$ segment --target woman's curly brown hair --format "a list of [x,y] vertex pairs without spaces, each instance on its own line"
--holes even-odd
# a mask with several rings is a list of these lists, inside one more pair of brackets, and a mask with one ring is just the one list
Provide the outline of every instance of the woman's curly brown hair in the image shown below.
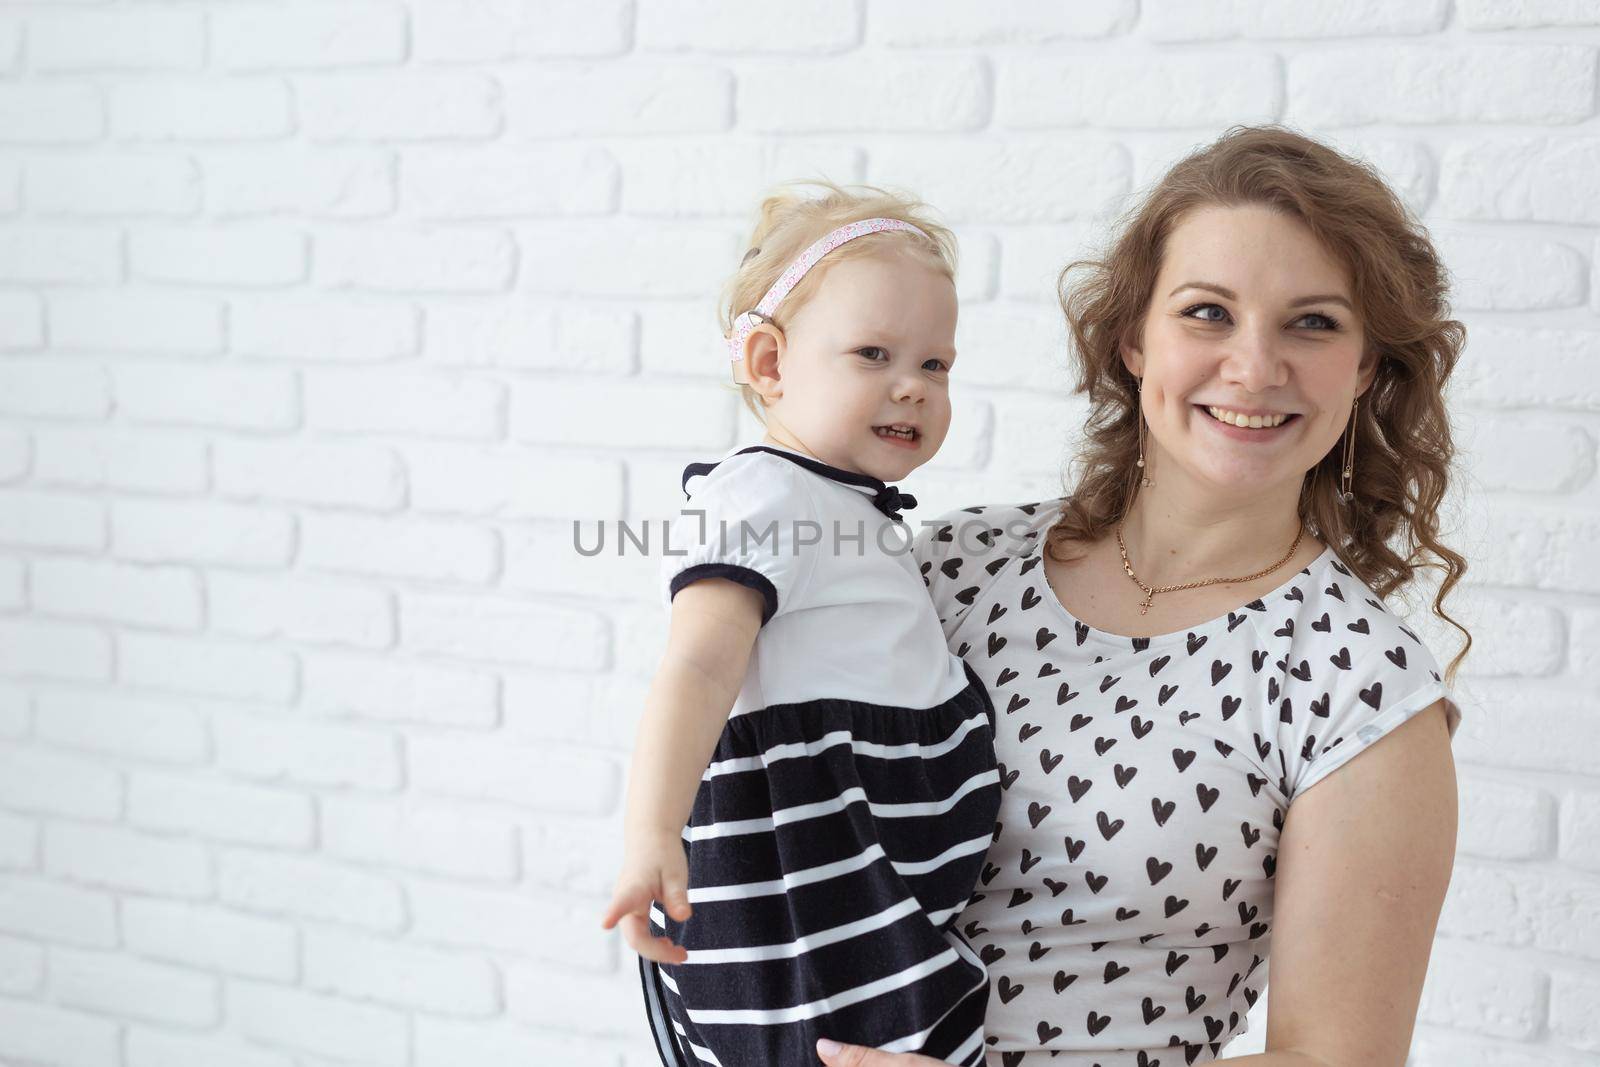
[[[1465,326],[1447,316],[1448,274],[1423,227],[1371,166],[1281,126],[1235,126],[1211,144],[1180,160],[1121,220],[1111,250],[1099,258],[1074,261],[1060,272],[1057,289],[1070,331],[1079,391],[1091,402],[1076,484],[1046,542],[1054,559],[1068,542],[1092,543],[1110,532],[1132,503],[1138,446],[1138,383],[1119,356],[1122,342],[1137,347],[1168,237],[1187,214],[1200,207],[1266,205],[1302,222],[1347,270],[1369,349],[1379,355],[1374,381],[1358,403],[1351,503],[1338,500],[1343,438],[1320,460],[1302,486],[1299,516],[1382,599],[1409,584],[1423,566],[1444,572],[1432,609],[1467,639],[1445,672],[1448,685],[1472,643],[1470,632],[1444,611],[1442,602],[1466,571],[1465,559],[1440,541],[1438,513],[1455,452],[1443,392],[1466,340]],[[1081,267],[1088,272],[1069,286],[1069,276]],[[1404,528],[1401,551],[1391,545]]]

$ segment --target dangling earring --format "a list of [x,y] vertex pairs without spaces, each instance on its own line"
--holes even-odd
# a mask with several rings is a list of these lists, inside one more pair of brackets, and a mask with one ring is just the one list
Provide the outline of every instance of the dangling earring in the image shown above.
[[1353,402],[1351,421],[1347,431],[1342,465],[1340,499],[1346,506],[1354,500],[1351,488],[1353,477],[1353,462],[1355,443],[1355,428],[1358,398]]
[[1139,480],[1140,487],[1145,488],[1153,487],[1153,483],[1143,471],[1146,466],[1143,443],[1144,439],[1144,418],[1142,412],[1142,378],[1137,379],[1138,387],[1138,399],[1136,403],[1136,416],[1138,420],[1138,458],[1136,466],[1141,472]]

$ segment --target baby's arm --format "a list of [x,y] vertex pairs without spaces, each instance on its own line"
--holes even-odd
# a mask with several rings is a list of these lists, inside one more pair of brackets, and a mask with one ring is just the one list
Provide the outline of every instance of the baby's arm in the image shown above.
[[624,939],[638,954],[660,962],[682,963],[687,953],[668,939],[650,936],[647,910],[654,899],[677,921],[688,919],[687,870],[681,838],[700,782],[745,677],[751,651],[762,621],[763,599],[758,591],[725,578],[706,578],[687,584],[673,597],[667,647],[650,686],[637,732],[628,786],[624,826],[624,859],[611,904],[601,922],[606,930],[621,922]]

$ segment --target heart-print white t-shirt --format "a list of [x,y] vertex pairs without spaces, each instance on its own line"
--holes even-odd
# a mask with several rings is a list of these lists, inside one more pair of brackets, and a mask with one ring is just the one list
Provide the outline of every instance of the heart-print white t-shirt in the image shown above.
[[1259,600],[1187,630],[1146,638],[1121,637],[1083,624],[1065,609],[1044,579],[1042,549],[1063,499],[1021,505],[967,508],[924,525],[913,549],[952,649],[978,671],[994,702],[1003,797],[996,833],[977,891],[957,924],[988,965],[992,988],[986,1023],[990,1063],[999,1067],[1169,1067],[1211,1060],[1238,1033],[1267,979],[1277,840],[1293,800],[1416,713],[1444,697],[1452,736],[1462,715],[1443,687],[1437,661],[1416,635],[1341,563],[1331,547]]

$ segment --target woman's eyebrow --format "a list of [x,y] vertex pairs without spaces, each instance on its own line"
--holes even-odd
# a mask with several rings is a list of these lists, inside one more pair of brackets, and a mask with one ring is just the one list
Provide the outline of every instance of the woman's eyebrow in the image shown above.
[[1335,294],[1324,294],[1298,298],[1288,305],[1292,308],[1318,303],[1333,303],[1342,305],[1353,313],[1354,309],[1349,300],[1342,296]]
[[1226,287],[1206,282],[1191,281],[1180,284],[1169,293],[1169,297],[1187,288],[1195,288],[1214,292],[1230,300],[1237,299],[1237,294]]
[[[1297,298],[1288,305],[1293,308],[1319,303],[1333,303],[1342,305],[1353,313],[1354,307],[1347,298],[1337,294],[1320,294]],[[1180,284],[1169,293],[1169,297],[1187,288],[1195,288],[1214,292],[1230,300],[1238,299],[1237,294],[1228,288],[1211,283],[1192,281]]]

